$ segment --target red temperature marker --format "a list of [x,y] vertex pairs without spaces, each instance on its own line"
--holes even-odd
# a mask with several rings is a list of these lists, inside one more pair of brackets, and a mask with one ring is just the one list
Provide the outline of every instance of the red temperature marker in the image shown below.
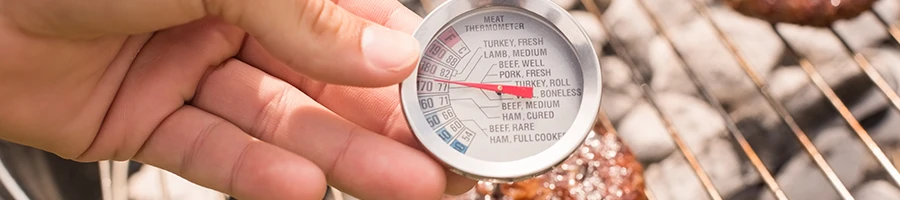
[[441,82],[461,85],[464,86],[477,88],[502,93],[518,96],[524,98],[533,98],[533,88],[531,87],[516,86],[510,85],[491,84],[481,83],[459,82],[458,81],[444,80],[435,79],[436,81]]

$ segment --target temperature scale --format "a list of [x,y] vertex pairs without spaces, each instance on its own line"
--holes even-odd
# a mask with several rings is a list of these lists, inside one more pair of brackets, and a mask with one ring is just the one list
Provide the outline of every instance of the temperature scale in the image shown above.
[[545,173],[563,161],[579,147],[593,126],[600,103],[601,89],[600,66],[591,42],[582,28],[565,10],[548,0],[449,0],[430,13],[414,33],[422,50],[416,71],[401,83],[402,107],[415,136],[431,154],[455,172],[477,180],[500,182],[518,181]]

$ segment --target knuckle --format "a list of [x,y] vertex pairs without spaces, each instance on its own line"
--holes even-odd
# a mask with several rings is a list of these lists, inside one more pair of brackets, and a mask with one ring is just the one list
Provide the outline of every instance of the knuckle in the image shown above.
[[264,141],[271,141],[272,137],[281,129],[283,122],[284,116],[279,112],[285,110],[290,100],[289,95],[290,90],[287,86],[282,86],[279,92],[274,92],[269,95],[266,100],[267,104],[262,107],[255,117],[254,124],[250,130],[250,134]]
[[183,156],[179,166],[172,172],[181,173],[190,173],[186,170],[191,170],[196,160],[196,155],[200,154],[199,152],[204,150],[204,146],[206,139],[211,133],[216,132],[220,128],[227,124],[226,121],[219,119],[221,120],[215,120],[204,126],[204,128],[199,131],[197,135],[193,140],[190,145],[183,154]]
[[244,15],[245,16],[247,3],[253,1],[233,0],[200,0],[206,13],[212,15],[220,17],[224,21],[233,23],[234,24],[246,24]]
[[327,39],[334,40],[343,38],[321,38],[324,37],[340,37],[346,33],[356,33],[356,30],[347,30],[355,28],[354,27],[355,20],[349,15],[340,11],[336,5],[326,1],[311,0],[306,2],[305,8],[303,12],[307,13],[307,26],[316,39]]
[[340,147],[339,146],[340,151],[338,153],[333,159],[328,166],[322,168],[326,176],[332,176],[335,172],[335,170],[339,164],[343,161],[347,154],[355,139],[358,135],[359,131],[363,130],[359,127],[354,127],[350,129],[346,138],[342,143]]

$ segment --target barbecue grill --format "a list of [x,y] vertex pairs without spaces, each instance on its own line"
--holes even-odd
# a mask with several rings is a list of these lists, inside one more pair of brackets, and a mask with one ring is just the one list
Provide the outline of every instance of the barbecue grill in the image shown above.
[[[807,132],[790,112],[788,108],[774,95],[768,82],[754,67],[712,16],[709,5],[702,0],[668,0],[672,1],[688,1],[699,16],[712,26],[718,39],[729,51],[744,73],[755,85],[759,95],[767,102],[768,109],[772,109],[792,134],[803,151],[808,155],[832,188],[844,199],[855,199],[848,187],[838,176],[832,167],[832,163],[827,162],[823,154],[810,138]],[[642,99],[652,106],[674,142],[678,150],[690,166],[696,178],[705,190],[709,199],[718,200],[725,198],[720,193],[692,150],[685,141],[682,133],[673,125],[672,117],[661,108],[659,102],[666,100],[657,98],[657,94],[648,82],[638,62],[623,42],[622,36],[616,35],[609,24],[604,23],[604,10],[609,1],[581,0],[579,7],[594,14],[608,42],[604,49],[621,58],[632,71],[633,84],[637,85],[642,93]],[[664,25],[663,19],[650,8],[647,0],[635,0],[656,31],[674,51],[680,63],[676,63],[686,74],[703,99],[714,108],[723,120],[732,142],[738,148],[741,155],[751,163],[753,168],[760,177],[767,191],[776,199],[789,199],[773,174],[750,143],[734,117],[709,88],[716,83],[705,79],[696,72],[696,66],[692,66],[685,62],[685,53],[674,44],[671,34]],[[783,35],[779,24],[771,24],[789,54],[789,60],[803,70],[809,79],[855,135],[856,141],[862,143],[886,175],[885,179],[891,181],[895,187],[900,185],[900,173],[895,165],[860,122],[819,71],[810,59],[797,52],[796,46]],[[840,41],[846,54],[852,57],[858,69],[862,70],[868,79],[888,102],[894,111],[900,112],[900,97],[864,55],[856,50],[839,31],[833,27],[827,27]],[[900,43],[900,25],[889,23],[889,18],[873,9],[864,14],[873,15],[877,18],[884,31],[888,32],[895,45]],[[614,134],[616,129],[605,111],[601,108],[598,123]],[[424,0],[412,10],[426,12],[443,1],[440,0]],[[650,199],[656,199],[651,188],[644,191]]]

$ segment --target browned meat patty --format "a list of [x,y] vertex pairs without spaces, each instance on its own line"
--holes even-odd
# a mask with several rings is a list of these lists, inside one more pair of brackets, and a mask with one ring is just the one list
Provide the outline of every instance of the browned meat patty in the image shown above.
[[563,164],[551,171],[535,178],[507,184],[494,184],[481,182],[471,191],[463,195],[443,198],[447,200],[480,200],[490,195],[492,199],[509,200],[542,200],[551,199],[574,200],[594,199],[617,200],[643,200],[647,199],[644,193],[643,169],[632,153],[616,135],[609,133],[601,127],[596,127],[595,134],[591,134],[573,156],[566,160]]
[[871,9],[876,0],[724,0],[728,5],[744,15],[761,19],[774,23],[789,23],[801,25],[820,27],[828,26],[838,20],[854,18],[866,11]]

